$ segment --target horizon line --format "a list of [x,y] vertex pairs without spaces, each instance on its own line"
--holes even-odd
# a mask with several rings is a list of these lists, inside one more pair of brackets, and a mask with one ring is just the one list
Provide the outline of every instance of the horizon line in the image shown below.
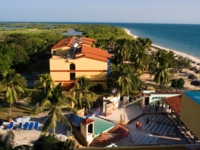
[[169,23],[153,22],[111,22],[95,21],[84,21],[86,22],[81,21],[77,22],[79,21],[0,21],[0,23],[125,23],[130,24],[128,23],[133,24],[173,24],[188,25],[200,25],[200,23]]

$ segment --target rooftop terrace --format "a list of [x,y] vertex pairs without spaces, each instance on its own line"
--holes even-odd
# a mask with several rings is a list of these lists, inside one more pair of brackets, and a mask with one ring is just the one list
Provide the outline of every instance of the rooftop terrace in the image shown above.
[[187,91],[189,92],[184,92],[185,94],[193,100],[200,105],[200,92],[198,91]]

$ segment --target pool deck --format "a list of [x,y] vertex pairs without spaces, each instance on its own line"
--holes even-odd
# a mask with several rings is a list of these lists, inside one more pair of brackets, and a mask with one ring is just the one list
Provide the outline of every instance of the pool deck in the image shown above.
[[[170,118],[169,118],[167,113],[165,114],[158,112],[157,113],[153,112],[149,112],[145,110],[141,110],[139,106],[131,105],[130,105],[125,108],[113,110],[111,114],[107,116],[101,115],[99,117],[115,123],[120,123],[120,115],[122,114],[123,121],[125,117],[125,124],[127,124],[128,129],[129,127],[130,132],[127,137],[120,140],[115,143],[118,146],[130,146],[154,144],[158,145],[189,144],[189,142],[179,130],[177,127]],[[135,128],[136,121],[137,120],[143,124],[143,128],[140,130]],[[146,124],[147,115],[150,119],[150,123]]]
[[138,117],[139,116],[143,114],[143,112],[140,108],[139,106],[131,105],[127,106],[124,110],[124,108],[118,109],[113,110],[112,113],[112,114],[106,116],[104,115],[100,115],[99,117],[106,120],[110,121],[114,123],[120,123],[120,116],[122,113],[122,118],[125,124],[126,124],[132,120],[133,119]]

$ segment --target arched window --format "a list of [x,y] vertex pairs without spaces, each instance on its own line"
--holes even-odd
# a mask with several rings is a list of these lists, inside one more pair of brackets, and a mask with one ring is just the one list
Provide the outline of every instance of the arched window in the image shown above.
[[70,64],[70,70],[75,70],[75,64],[71,63],[73,64]]
[[[75,72],[70,72],[70,80],[75,80],[76,76]],[[70,71],[73,70],[75,71],[76,67],[75,64],[71,63],[73,64],[70,64]]]

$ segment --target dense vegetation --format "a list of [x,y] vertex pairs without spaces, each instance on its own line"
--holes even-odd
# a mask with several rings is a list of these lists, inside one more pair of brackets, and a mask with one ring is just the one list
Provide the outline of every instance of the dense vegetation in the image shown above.
[[[61,39],[64,38],[63,32],[73,29],[83,32],[83,36],[94,38],[98,41],[91,46],[93,46],[106,50],[112,55],[111,64],[111,73],[108,75],[109,91],[113,88],[117,88],[121,95],[128,95],[133,94],[133,91],[139,91],[146,88],[146,85],[138,78],[145,72],[147,72],[154,76],[154,81],[156,84],[158,89],[165,89],[171,86],[175,88],[182,88],[184,85],[184,79],[175,79],[171,81],[173,77],[173,71],[178,70],[179,71],[184,68],[189,68],[191,61],[180,56],[176,56],[172,51],[168,51],[161,49],[154,51],[150,49],[152,42],[149,38],[142,38],[134,39],[127,35],[123,29],[117,27],[102,25],[76,25],[54,24],[24,24],[1,24],[1,26],[8,26],[23,27],[19,28],[8,29],[2,28],[0,34],[0,92],[3,96],[0,98],[6,100],[10,105],[9,117],[11,114],[12,107],[19,98],[35,95],[25,88],[26,82],[20,74],[24,73],[28,74],[33,72],[37,72],[41,73],[38,79],[35,83],[36,92],[37,97],[34,103],[37,107],[33,111],[33,113],[37,114],[44,110],[48,110],[49,112],[47,121],[44,125],[43,132],[44,136],[51,128],[53,135],[47,138],[43,136],[37,143],[35,146],[38,148],[50,149],[49,148],[56,132],[56,121],[67,124],[70,130],[71,126],[68,120],[63,114],[63,112],[70,112],[84,107],[88,111],[92,106],[92,98],[95,94],[93,90],[95,85],[88,79],[84,77],[78,77],[74,87],[69,93],[63,94],[63,89],[60,85],[54,86],[53,81],[48,73],[49,71],[49,60],[51,56],[50,51],[51,47]],[[64,147],[68,145],[70,141],[63,143],[54,140],[56,147],[60,145]],[[40,143],[45,143],[48,145],[43,145]],[[72,96],[70,93],[76,93]]]
[[103,25],[75,25],[53,24],[22,24],[16,23],[18,24],[1,24],[1,26],[8,27],[25,27],[23,28],[12,28],[10,29],[2,28],[0,34],[0,72],[3,73],[7,71],[8,69],[13,68],[17,71],[16,72],[24,73],[37,71],[38,72],[48,72],[49,68],[50,48],[57,42],[64,37],[63,34],[66,31],[68,31],[73,28],[79,31],[83,31],[83,36],[89,37],[97,39],[109,39],[110,37],[119,38],[130,38],[123,29],[116,27],[109,26]]

